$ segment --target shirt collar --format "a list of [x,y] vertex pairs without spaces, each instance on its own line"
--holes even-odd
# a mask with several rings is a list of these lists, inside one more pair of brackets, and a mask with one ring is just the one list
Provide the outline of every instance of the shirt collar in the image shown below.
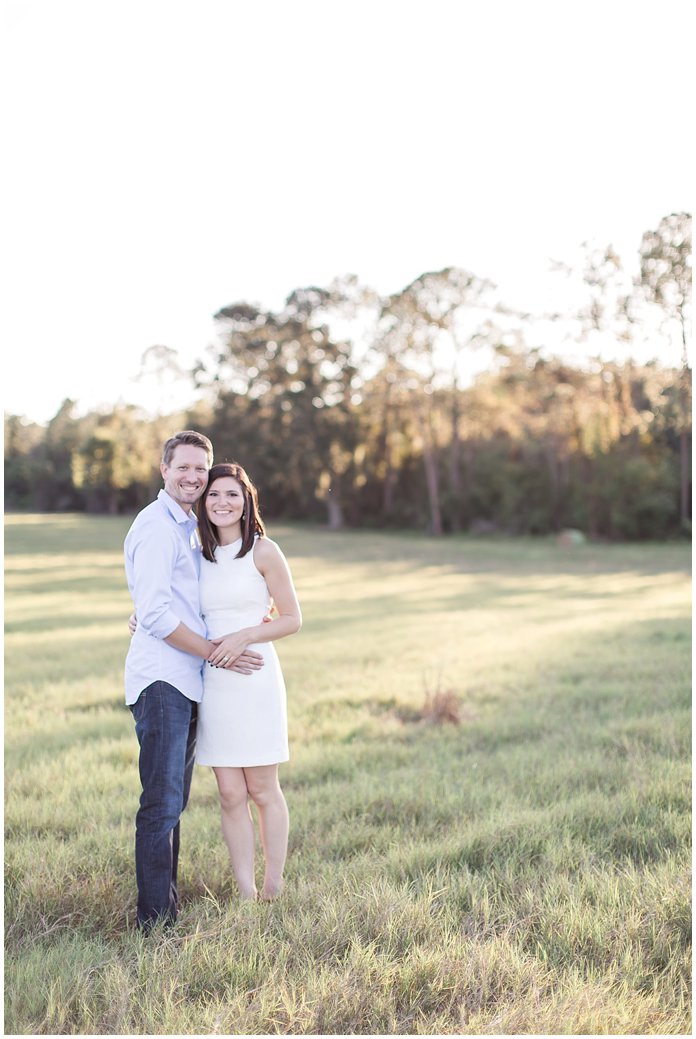
[[193,509],[188,515],[183,508],[162,488],[158,494],[158,499],[177,523],[195,527],[197,526],[197,519]]

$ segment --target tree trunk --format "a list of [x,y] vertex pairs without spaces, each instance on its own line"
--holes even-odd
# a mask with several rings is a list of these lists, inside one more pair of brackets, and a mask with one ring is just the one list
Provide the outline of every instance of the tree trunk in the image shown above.
[[327,493],[326,502],[328,514],[328,526],[330,530],[338,530],[343,528],[344,522],[341,500],[341,482],[340,475],[336,473],[332,473],[331,478],[331,483]]
[[328,521],[329,530],[340,530],[343,526],[343,514],[340,502],[331,496],[327,498]]
[[591,538],[596,538],[598,534],[598,506],[593,459],[589,456],[584,454],[581,457],[581,467],[582,477],[587,504],[587,532]]
[[691,425],[690,391],[691,387],[691,377],[688,358],[685,320],[683,312],[680,312],[683,352],[682,353],[682,366],[680,382],[681,427],[680,434],[680,516],[683,523],[690,519],[691,490],[691,461],[690,457]]
[[382,509],[383,519],[388,517],[393,513],[396,481],[396,473],[392,459],[392,410],[386,397],[383,430],[383,451],[385,466],[385,472],[382,490]]
[[680,432],[680,515],[682,522],[687,522],[690,518],[690,508],[691,492],[690,478],[691,474],[690,453],[690,439],[689,432],[683,428]]
[[443,532],[439,496],[439,492],[436,461],[432,450],[428,448],[424,453],[424,460],[428,490],[431,517],[430,526],[430,531],[433,535],[440,536]]
[[451,496],[454,504],[451,516],[452,530],[457,531],[461,530],[460,515],[460,510],[462,503],[461,442],[459,432],[460,411],[459,406],[459,390],[455,383],[452,390],[451,431],[451,438],[449,460],[449,475]]
[[394,509],[394,503],[396,479],[396,473],[391,463],[391,459],[387,459],[387,469],[383,485],[382,513],[385,518],[391,515]]
[[552,527],[556,531],[560,530],[561,462],[557,445],[554,440],[547,440],[544,451],[551,485],[550,519]]
[[440,503],[437,461],[430,430],[422,412],[422,405],[418,405],[416,409],[423,445],[423,458],[430,515],[429,532],[436,536],[441,536],[443,532]]

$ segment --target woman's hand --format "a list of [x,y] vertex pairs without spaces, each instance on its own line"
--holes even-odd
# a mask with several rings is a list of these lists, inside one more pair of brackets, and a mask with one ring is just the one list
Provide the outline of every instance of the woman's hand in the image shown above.
[[246,628],[239,631],[231,633],[223,637],[209,640],[214,643],[216,648],[208,657],[208,664],[230,670],[239,656],[244,653],[251,641]]
[[128,622],[128,626],[131,637],[134,635],[137,627],[137,619],[135,611],[129,616]]

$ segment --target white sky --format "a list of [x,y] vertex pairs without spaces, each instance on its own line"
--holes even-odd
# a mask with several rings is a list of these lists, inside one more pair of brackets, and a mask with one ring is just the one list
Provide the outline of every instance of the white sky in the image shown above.
[[456,264],[497,281],[509,300],[532,307],[541,296],[548,258],[571,259],[583,239],[612,243],[632,263],[642,234],[670,212],[693,210],[693,135],[689,133],[693,16],[684,0],[523,0],[256,0],[4,0],[2,74],[4,99],[6,292],[2,320],[5,409],[45,422],[68,395],[87,408],[122,398],[142,403],[133,382],[144,350],[157,343],[174,348],[188,366],[214,337],[213,312],[238,299],[279,307],[291,289],[352,271],[381,292],[397,290],[422,272]]

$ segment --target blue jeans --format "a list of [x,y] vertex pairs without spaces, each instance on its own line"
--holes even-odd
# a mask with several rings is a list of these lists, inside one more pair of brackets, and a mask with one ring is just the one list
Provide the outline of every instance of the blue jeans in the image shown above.
[[137,701],[131,707],[140,748],[139,767],[142,790],[136,821],[135,853],[138,894],[137,920],[139,927],[147,930],[158,920],[173,924],[178,912],[177,874],[179,845],[179,819],[188,801],[194,762],[197,713],[197,705],[165,681],[156,681],[142,691]]

